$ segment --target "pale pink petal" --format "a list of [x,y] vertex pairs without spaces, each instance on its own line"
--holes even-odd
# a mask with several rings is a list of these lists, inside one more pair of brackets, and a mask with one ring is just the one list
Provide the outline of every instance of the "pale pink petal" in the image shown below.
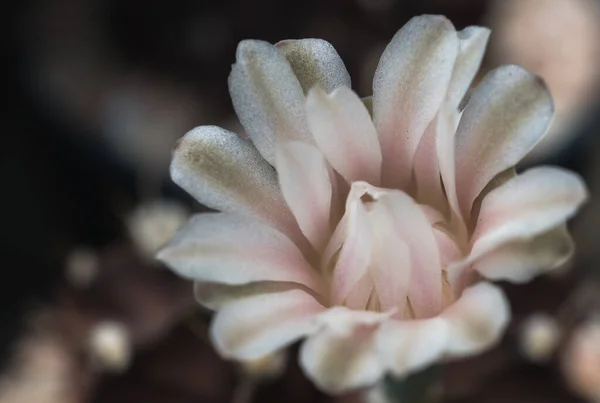
[[259,358],[265,355],[276,351],[317,330],[316,316],[326,309],[311,296],[302,290],[291,290],[278,293],[261,294],[234,301],[223,306],[217,313],[211,325],[210,336],[218,352],[224,357],[243,360]]
[[457,357],[476,354],[491,347],[500,340],[510,319],[510,312],[507,300],[500,288],[489,283],[483,282],[465,290],[457,301],[442,312],[441,318],[447,320],[449,327],[449,332],[446,355]]
[[551,97],[542,80],[538,77],[517,66],[503,66],[489,73],[475,91],[465,109],[456,133],[455,143],[456,173],[456,188],[463,217],[468,217],[473,202],[489,181],[499,173],[517,164],[545,134],[553,116],[553,106]]
[[442,358],[448,342],[449,334],[449,325],[447,321],[438,317],[429,319],[406,321],[390,320],[381,324],[377,334],[377,345],[380,357],[386,368],[395,376],[402,376],[419,370]]
[[376,342],[377,328],[381,322],[387,319],[386,315],[362,311],[353,311],[343,308],[335,308],[329,310],[319,317],[323,325],[321,330],[309,337],[303,344],[300,351],[300,364],[308,377],[323,390],[330,393],[338,393],[374,384],[384,373],[384,368],[376,349]]
[[491,31],[487,28],[475,26],[470,26],[458,32],[458,36],[460,41],[460,48],[453,71],[448,94],[448,100],[455,108],[458,107],[466,93],[480,66]]
[[580,177],[573,173],[560,168],[550,167],[533,168],[501,185],[490,192],[482,201],[476,228],[473,234],[471,253],[468,260],[471,262],[505,244],[520,241],[530,240],[534,237],[562,224],[574,214],[587,197],[587,192],[584,184]]
[[376,293],[373,279],[370,272],[368,270],[348,293],[344,302],[344,306],[353,310],[362,310],[369,309],[370,304],[378,304],[379,301]]
[[297,283],[285,282],[262,281],[238,285],[198,281],[194,283],[194,294],[198,303],[207,308],[212,310],[216,310],[221,308],[227,304],[243,299],[263,294],[279,293],[295,289],[305,290],[310,294],[310,290]]
[[438,247],[432,228],[426,215],[420,207],[407,195],[400,191],[384,191],[380,196],[375,195],[376,203],[382,203],[389,212],[389,219],[392,223],[408,247],[410,255],[410,285],[408,291],[408,297],[416,317],[429,317],[435,315],[442,307],[442,294],[441,263]]
[[473,268],[487,278],[493,280],[506,280],[518,283],[525,283],[542,273],[549,271],[564,264],[572,255],[574,248],[573,241],[564,225],[538,236],[528,241],[509,243],[489,253],[484,255],[473,263]]
[[302,234],[293,215],[289,210],[281,193],[275,171],[260,155],[250,142],[239,138],[236,134],[215,126],[202,126],[194,129],[180,139],[174,151],[171,166],[171,176],[174,182],[180,186],[201,203],[211,208],[227,212],[238,213],[257,218],[284,232],[304,249],[310,246]]
[[332,185],[331,180],[333,173],[329,172],[330,168],[320,151],[312,145],[298,142],[283,142],[279,145],[276,157],[276,167],[282,193],[289,207],[296,219],[301,230],[317,251],[322,250],[331,235],[330,221],[332,202]]
[[396,34],[383,53],[375,74],[373,86],[373,118],[379,134],[383,157],[383,184],[387,187],[401,187],[407,184],[409,180],[415,152],[425,130],[436,114],[446,95],[456,57],[459,49],[459,39],[451,22],[444,17],[427,15],[413,18]]
[[312,143],[312,137],[307,128],[304,110],[305,97],[302,88],[289,63],[282,53],[274,46],[264,41],[252,40],[244,40],[239,43],[236,54],[236,62],[229,77],[229,88],[233,105],[237,115],[252,141],[263,157],[273,166],[275,160],[276,144],[279,139],[300,140]]
[[277,230],[251,218],[227,213],[205,213],[194,216],[158,254],[157,258],[164,262],[181,276],[199,281],[229,284],[242,284],[259,281],[280,281],[295,282],[317,290],[322,286],[320,276],[307,262],[300,251],[289,238]]
[[412,256],[405,239],[406,233],[399,229],[410,224],[405,221],[401,221],[395,213],[389,210],[387,204],[375,201],[369,213],[369,220],[371,225],[373,237],[373,251],[370,268],[372,280],[380,304],[377,308],[383,311],[394,309],[400,314],[404,311],[411,282]]
[[422,137],[415,154],[415,158],[413,168],[413,173],[417,191],[417,200],[421,203],[434,207],[437,211],[443,211],[447,209],[444,192],[442,186],[442,182],[437,152],[437,145],[438,115],[429,125]]
[[332,45],[325,40],[309,38],[311,39],[290,40],[286,40],[279,42],[275,45],[283,54],[289,62],[305,93],[307,93],[312,87],[319,86],[329,93],[340,86],[351,87],[351,81],[350,76],[342,60]]
[[366,108],[360,99],[353,91],[346,87],[340,87],[328,94],[322,89],[317,87],[310,90],[307,97],[306,108],[308,123],[317,145],[333,167],[349,184],[354,181],[363,180],[376,185],[379,184],[381,171],[381,150],[377,133]]
[[331,284],[331,299],[333,304],[339,304],[344,301],[348,294],[364,275],[367,272],[372,253],[372,235],[365,208],[359,199],[354,199],[348,204],[346,213],[347,215],[346,223],[347,221],[346,237],[340,251],[339,256],[334,268]]

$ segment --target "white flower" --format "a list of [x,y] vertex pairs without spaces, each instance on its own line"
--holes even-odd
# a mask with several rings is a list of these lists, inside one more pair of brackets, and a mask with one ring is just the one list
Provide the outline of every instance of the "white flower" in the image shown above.
[[458,107],[478,68],[490,31],[474,26],[458,32],[444,16],[415,17],[397,33],[384,52],[375,75],[372,99],[362,101],[350,88],[350,78],[339,56],[328,42],[312,39],[280,42],[274,46],[261,41],[241,41],[229,81],[233,105],[252,142],[217,127],[198,127],[181,139],[175,150],[171,170],[173,180],[204,204],[222,212],[196,215],[158,256],[181,275],[195,280],[199,302],[217,311],[210,333],[215,345],[222,356],[245,360],[261,357],[305,337],[299,360],[307,375],[324,390],[338,392],[375,383],[387,372],[400,376],[442,359],[478,353],[499,340],[510,316],[502,291],[482,278],[523,282],[567,259],[573,246],[564,225],[586,198],[586,190],[578,176],[557,168],[535,168],[516,176],[513,167],[545,133],[553,114],[552,101],[541,79],[513,65],[493,70],[476,89],[461,116]]

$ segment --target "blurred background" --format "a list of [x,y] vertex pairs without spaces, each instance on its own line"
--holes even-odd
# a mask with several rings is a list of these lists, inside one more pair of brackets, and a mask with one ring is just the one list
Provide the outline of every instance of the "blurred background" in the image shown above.
[[212,123],[240,132],[228,95],[227,79],[239,40],[251,38],[276,42],[283,39],[313,37],[326,39],[336,47],[352,76],[354,88],[362,97],[371,93],[371,80],[381,52],[396,31],[413,16],[425,13],[446,14],[459,29],[476,23],[494,29],[481,74],[501,64],[517,63],[544,77],[556,101],[557,114],[547,139],[525,160],[525,165],[547,163],[563,165],[584,175],[593,196],[571,225],[577,246],[576,257],[561,270],[523,286],[505,286],[515,315],[505,338],[497,348],[481,356],[443,366],[434,396],[442,402],[600,402],[600,201],[600,101],[600,0],[103,0],[16,1],[7,9],[8,47],[3,59],[8,67],[4,90],[7,105],[0,171],[1,263],[4,275],[0,283],[0,403],[146,402],[151,403],[310,401],[361,401],[357,394],[333,398],[322,395],[300,374],[294,351],[267,361],[241,365],[223,361],[214,353],[206,335],[210,314],[194,304],[191,284],[181,281],[152,259],[154,253],[192,213],[202,210],[169,180],[168,171],[171,150],[176,139],[195,126]]

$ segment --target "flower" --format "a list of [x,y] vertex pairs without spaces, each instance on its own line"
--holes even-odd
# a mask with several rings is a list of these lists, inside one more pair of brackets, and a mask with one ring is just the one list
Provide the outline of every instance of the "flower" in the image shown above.
[[498,341],[509,319],[508,305],[501,290],[484,279],[524,282],[569,258],[573,246],[564,224],[586,198],[585,186],[576,175],[555,167],[533,168],[517,176],[513,167],[545,133],[553,114],[552,100],[541,79],[516,66],[501,67],[485,76],[461,113],[460,104],[480,64],[490,31],[474,26],[457,32],[447,19],[438,15],[415,17],[397,33],[384,52],[374,77],[372,98],[361,100],[353,91],[343,62],[330,44],[319,39],[289,40],[274,45],[254,40],[240,42],[229,82],[233,105],[251,141],[214,126],[199,127],[186,134],[176,146],[171,167],[172,179],[200,202],[221,212],[196,215],[158,255],[160,259],[182,276],[195,280],[198,301],[217,312],[210,329],[214,345],[223,356],[243,360],[259,358],[303,338],[299,361],[306,374],[322,389],[333,393],[374,384],[386,373],[402,376],[442,359],[478,353]]

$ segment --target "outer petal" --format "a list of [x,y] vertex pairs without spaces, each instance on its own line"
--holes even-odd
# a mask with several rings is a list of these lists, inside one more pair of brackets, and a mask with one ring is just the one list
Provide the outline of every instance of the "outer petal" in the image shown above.
[[440,16],[422,16],[411,19],[394,37],[385,50],[375,73],[373,88],[373,118],[379,134],[383,155],[383,184],[388,187],[404,186],[408,183],[415,152],[424,131],[437,112],[446,95],[456,57],[459,49],[459,42],[457,34],[449,20]]
[[441,317],[449,323],[449,335],[445,353],[450,356],[463,356],[476,354],[490,347],[500,339],[509,321],[510,312],[507,300],[500,288],[489,283],[480,283],[465,290],[459,299],[442,313]]
[[265,281],[262,281],[239,285],[206,282],[194,282],[194,294],[198,303],[211,310],[217,310],[230,303],[251,297],[263,294],[279,293],[295,289],[309,291],[297,283]]
[[323,88],[326,92],[330,92],[337,88],[343,86],[351,88],[351,81],[350,76],[342,60],[332,45],[327,41],[320,39],[302,39],[298,40],[286,40],[279,42],[275,45],[283,54],[289,62],[305,93],[307,93],[312,87],[319,86]]
[[229,79],[229,88],[234,108],[242,124],[256,147],[267,161],[273,166],[275,159],[276,143],[278,139],[301,140],[311,143],[312,139],[306,125],[304,110],[305,97],[302,88],[289,63],[277,48],[266,42],[255,40],[244,40],[238,45],[236,56],[236,62],[233,66]]
[[331,235],[330,220],[332,201],[332,185],[331,180],[333,174],[323,156],[318,149],[308,144],[297,142],[280,143],[276,158],[276,167],[283,195],[301,230],[316,250],[321,250]]
[[473,236],[471,253],[468,260],[472,262],[487,253],[505,244],[520,241],[526,241],[563,223],[574,214],[587,197],[587,191],[581,179],[576,175],[563,169],[551,167],[537,167],[529,170],[493,190],[483,199],[476,227]]
[[528,241],[507,244],[492,252],[483,256],[473,264],[474,269],[487,278],[493,280],[507,280],[518,283],[528,282],[537,275],[555,268],[563,264],[572,256],[574,248],[573,241],[564,225],[538,236]]
[[282,233],[253,219],[237,215],[222,213],[206,213],[194,216],[188,224],[181,229],[168,245],[161,250],[157,257],[171,267],[181,276],[200,281],[215,282],[227,284],[242,284],[259,281],[284,281],[300,283],[314,289],[320,289],[320,279],[315,270],[307,263],[299,249]]
[[402,376],[425,367],[430,364],[442,358],[448,342],[450,327],[446,320],[438,317],[432,319],[405,321],[390,320],[382,324],[377,335],[377,345],[381,360],[387,369],[397,376]]
[[251,359],[258,358],[284,347],[305,336],[314,332],[318,328],[314,317],[325,309],[313,297],[301,290],[290,290],[279,293],[262,294],[231,302],[218,311],[212,323],[210,335],[217,350],[225,357],[240,359]]
[[549,92],[540,78],[517,66],[503,66],[489,73],[474,92],[462,116],[456,135],[455,149],[456,157],[456,180],[457,192],[463,216],[468,217],[473,202],[479,193],[494,176],[519,162],[545,134],[553,116],[553,105]]
[[171,166],[172,180],[202,203],[211,208],[227,212],[239,213],[257,218],[283,231],[300,244],[305,243],[295,221],[282,196],[275,172],[264,160],[249,142],[241,139],[236,134],[214,126],[201,126],[187,133],[178,143],[175,149]]
[[322,389],[331,393],[338,393],[344,391],[374,384],[383,374],[385,369],[377,353],[376,338],[378,324],[387,319],[388,315],[362,311],[351,311],[344,308],[335,308],[328,311],[320,317],[323,328],[304,342],[300,352],[300,364],[309,378]]
[[460,48],[453,71],[450,85],[448,93],[448,100],[456,109],[465,95],[480,66],[490,34],[490,29],[476,26],[470,26],[458,32],[458,36],[460,41]]
[[309,91],[306,107],[308,123],[317,144],[330,163],[349,184],[360,179],[376,185],[380,182],[382,156],[377,133],[366,108],[360,99],[353,91],[346,87],[340,87],[329,94],[319,88],[315,88]]

